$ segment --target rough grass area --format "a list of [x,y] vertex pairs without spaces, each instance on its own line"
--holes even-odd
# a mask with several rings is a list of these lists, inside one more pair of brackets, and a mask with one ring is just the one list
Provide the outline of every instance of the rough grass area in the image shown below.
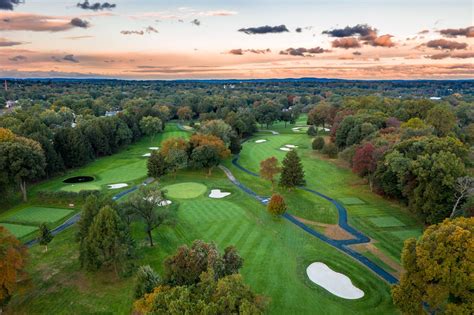
[[22,209],[9,216],[5,217],[5,221],[11,222],[26,223],[34,224],[49,223],[53,223],[58,221],[73,213],[74,210],[67,209],[44,207],[36,206],[32,206],[27,208]]
[[375,225],[379,227],[396,227],[405,226],[405,224],[399,220],[391,216],[381,216],[383,217],[378,217],[370,218],[369,220]]
[[23,225],[6,223],[0,223],[0,226],[2,226],[5,228],[12,234],[17,238],[22,238],[38,230],[38,227],[34,226]]
[[184,182],[186,183],[181,183],[170,185],[163,188],[167,191],[167,196],[171,198],[182,199],[188,199],[195,198],[202,195],[207,191],[207,187],[205,185],[193,182]]

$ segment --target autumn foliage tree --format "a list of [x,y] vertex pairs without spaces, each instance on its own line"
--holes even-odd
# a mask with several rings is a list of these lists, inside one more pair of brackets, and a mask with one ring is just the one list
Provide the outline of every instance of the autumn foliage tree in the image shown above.
[[281,168],[280,168],[278,159],[275,157],[270,157],[260,162],[260,176],[265,179],[270,181],[272,186],[272,191],[274,191],[275,177],[277,174],[281,172]]
[[356,149],[354,156],[352,160],[352,171],[362,177],[367,177],[372,191],[373,175],[377,168],[377,163],[379,159],[381,159],[384,149],[385,148],[376,148],[372,143],[368,142],[361,146]]
[[230,150],[226,146],[222,140],[216,136],[210,135],[196,134],[191,137],[189,142],[190,150],[190,163],[193,167],[198,168],[204,168],[208,170],[207,176],[212,174],[212,169],[220,163],[224,159],[230,156]]
[[183,121],[191,120],[192,116],[193,116],[193,112],[191,108],[187,106],[182,106],[184,107],[180,107],[177,111],[177,114],[180,120]]
[[267,206],[267,209],[270,214],[277,216],[284,214],[286,212],[287,208],[286,204],[283,197],[281,195],[277,194],[273,194]]
[[21,244],[19,240],[9,233],[4,227],[0,226],[0,314],[11,298],[16,291],[25,285],[25,280],[27,279],[27,275],[25,269],[27,255],[26,248]]
[[474,314],[474,293],[473,289],[474,259],[474,218],[458,218],[453,220],[447,219],[439,224],[430,226],[419,240],[413,238],[406,241],[402,254],[402,262],[405,272],[402,276],[399,283],[392,288],[392,295],[395,305],[405,314],[425,314],[425,307],[429,314]]

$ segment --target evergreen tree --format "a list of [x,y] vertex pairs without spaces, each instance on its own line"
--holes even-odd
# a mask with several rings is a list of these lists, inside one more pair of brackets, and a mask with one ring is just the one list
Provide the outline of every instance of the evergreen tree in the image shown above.
[[54,237],[51,232],[50,230],[45,223],[42,223],[39,228],[39,233],[38,238],[39,244],[45,246],[45,252],[49,251],[48,250],[48,245],[52,240]]
[[297,186],[300,186],[305,184],[303,167],[300,159],[296,152],[293,150],[287,153],[283,161],[283,165],[280,180],[280,186],[285,187],[291,189]]
[[151,293],[155,287],[159,286],[160,282],[160,276],[148,265],[140,266],[136,274],[134,293],[134,298],[136,299],[143,298],[145,294]]
[[110,206],[104,206],[95,217],[90,228],[87,236],[85,240],[85,245],[82,249],[84,252],[82,256],[84,257],[84,267],[89,270],[93,271],[105,267],[112,267],[117,275],[119,275],[119,271],[123,271],[123,268],[126,264],[131,253],[131,249],[128,231],[115,210]]

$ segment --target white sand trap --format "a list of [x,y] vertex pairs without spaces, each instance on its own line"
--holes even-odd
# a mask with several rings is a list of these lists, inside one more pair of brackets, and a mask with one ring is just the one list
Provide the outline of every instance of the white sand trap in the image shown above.
[[167,206],[173,203],[171,202],[173,201],[167,200],[163,200],[157,205],[160,206]]
[[145,157],[150,157],[151,155],[151,153],[146,153],[141,156]]
[[291,131],[299,132],[297,131],[302,131],[300,129],[302,128],[300,127],[295,127],[291,129],[293,130]]
[[210,194],[209,195],[210,198],[214,198],[218,199],[223,198],[232,194],[229,192],[223,192],[219,189],[212,189]]
[[149,147],[150,150],[159,150],[159,147]]
[[307,268],[307,274],[311,281],[322,287],[331,293],[339,297],[346,299],[358,299],[364,297],[364,292],[352,284],[350,278],[343,274],[334,271],[325,264],[320,262],[316,262],[311,264]]
[[268,140],[262,139],[258,139],[260,140],[256,140],[255,143],[263,143],[267,141]]
[[293,149],[286,147],[281,147],[280,150],[285,151],[290,151]]
[[121,188],[126,187],[129,185],[125,183],[119,183],[117,184],[111,184],[107,185],[109,186],[109,189],[117,189]]
[[290,148],[297,148],[298,146],[290,144],[286,144],[288,145],[285,145],[285,147]]

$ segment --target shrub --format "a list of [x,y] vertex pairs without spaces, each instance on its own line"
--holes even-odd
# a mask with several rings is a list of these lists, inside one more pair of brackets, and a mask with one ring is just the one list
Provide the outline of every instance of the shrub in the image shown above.
[[273,194],[268,204],[267,209],[270,214],[278,216],[284,214],[287,208],[286,204],[283,197],[281,195],[277,194]]
[[316,128],[312,125],[308,128],[307,133],[310,136],[316,136],[317,134],[317,132]]
[[326,155],[331,158],[336,158],[338,153],[338,152],[337,148],[335,144],[330,142],[330,143],[325,144],[322,150],[322,153]]
[[315,150],[321,150],[324,146],[325,142],[323,137],[316,137],[312,142],[312,149]]
[[134,293],[134,299],[142,298],[146,294],[148,294],[152,292],[154,288],[160,285],[160,276],[148,265],[140,266],[136,274]]

